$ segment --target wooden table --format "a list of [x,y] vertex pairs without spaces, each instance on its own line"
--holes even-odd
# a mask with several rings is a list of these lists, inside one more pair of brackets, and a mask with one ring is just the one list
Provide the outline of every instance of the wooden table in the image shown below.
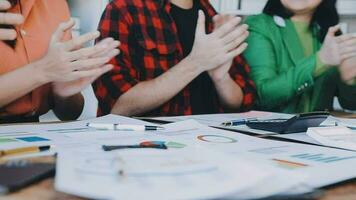
[[[8,196],[0,197],[1,200],[82,200],[82,198],[77,197],[58,192],[55,191],[53,185],[53,179],[47,179],[32,186],[19,191]],[[350,183],[339,186],[328,190],[319,198],[316,200],[352,200],[356,199],[356,182]]]
[[[9,195],[0,198],[0,200],[84,200],[81,198],[77,197],[58,192],[54,190],[54,180],[53,178],[47,179],[31,186]],[[356,180],[351,182],[347,183],[336,186],[326,190],[323,193],[317,200],[356,200]],[[356,114],[334,113],[333,114],[339,117],[356,118]],[[53,158],[39,158],[33,161],[44,162],[54,162]],[[355,168],[356,171],[356,165]]]

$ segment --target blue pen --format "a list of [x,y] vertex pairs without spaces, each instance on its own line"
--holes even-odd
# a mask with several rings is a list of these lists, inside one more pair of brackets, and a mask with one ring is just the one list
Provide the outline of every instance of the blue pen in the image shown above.
[[244,125],[250,120],[256,119],[255,118],[251,119],[253,118],[249,118],[247,119],[234,120],[227,122],[225,122],[220,125],[225,126],[237,126]]

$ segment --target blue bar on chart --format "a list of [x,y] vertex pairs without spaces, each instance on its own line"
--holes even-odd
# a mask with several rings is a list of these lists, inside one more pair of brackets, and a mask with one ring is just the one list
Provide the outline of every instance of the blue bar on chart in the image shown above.
[[302,154],[292,155],[291,157],[300,159],[313,161],[317,162],[328,163],[336,162],[345,160],[352,159],[356,158],[356,156],[341,157],[337,156],[329,156],[322,154],[312,154],[304,153],[306,154]]

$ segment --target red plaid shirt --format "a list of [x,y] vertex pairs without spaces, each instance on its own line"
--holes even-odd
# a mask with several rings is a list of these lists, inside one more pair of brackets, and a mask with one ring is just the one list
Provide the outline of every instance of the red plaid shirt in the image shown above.
[[[178,38],[177,28],[170,14],[171,5],[169,0],[115,0],[107,6],[98,28],[101,33],[101,39],[111,37],[121,41],[120,54],[110,62],[115,66],[111,72],[107,73],[97,80],[93,85],[97,97],[99,102],[99,107],[98,116],[102,115],[109,114],[118,98],[139,82],[153,79],[161,75],[180,62],[183,58],[183,50]],[[252,107],[255,97],[255,88],[253,83],[249,77],[249,67],[242,57],[236,57],[230,71],[230,75],[242,89],[244,96],[241,109],[235,111],[246,111]],[[191,92],[188,86],[173,98],[162,106],[145,115],[154,116],[187,115],[192,114],[192,109],[190,99]],[[201,9],[205,12],[207,19],[207,31],[212,33],[213,27],[212,17],[217,13],[207,0],[199,0]],[[223,107],[219,104],[217,95],[210,97],[216,99],[216,107],[220,112],[224,112]]]

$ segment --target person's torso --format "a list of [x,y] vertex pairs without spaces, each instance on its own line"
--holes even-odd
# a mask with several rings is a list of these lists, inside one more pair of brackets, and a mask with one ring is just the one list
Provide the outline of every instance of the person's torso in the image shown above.
[[[24,15],[25,19],[24,23],[16,28],[18,33],[15,50],[5,44],[4,42],[0,42],[0,49],[1,53],[0,60],[0,74],[4,74],[10,72],[42,58],[46,54],[52,34],[60,23],[69,20],[69,10],[65,0],[21,0],[19,5],[15,6],[10,12],[21,13]],[[18,115],[25,116],[39,115],[48,111],[50,107],[49,103],[49,99],[51,87],[47,84],[42,86],[4,107],[0,109],[0,116],[14,116]]]
[[[276,74],[281,74],[288,73],[292,67],[293,68],[297,67],[298,61],[296,61],[295,57],[301,58],[300,53],[304,54],[304,50],[297,33],[290,20],[285,20],[283,26],[276,23],[273,17],[263,14],[256,17],[259,18],[258,23],[265,23],[264,26],[269,28],[265,32],[273,48],[276,64]],[[314,79],[314,84],[302,93],[295,96],[289,101],[274,108],[268,109],[269,111],[289,113],[298,113],[305,112],[305,95],[309,97],[310,111],[331,110],[334,97],[337,89],[337,85],[334,81],[336,76],[338,75],[338,70],[332,69],[325,72],[321,75],[315,78]],[[321,44],[317,38],[313,38],[314,44],[314,54],[321,48]],[[257,108],[267,110],[261,106]],[[279,92],[277,89],[276,94]]]
[[[198,18],[186,23],[177,16],[176,9],[171,3],[164,1],[150,0],[148,1],[132,1],[128,6],[131,18],[130,21],[131,26],[129,28],[131,33],[135,33],[129,36],[129,60],[136,69],[138,73],[139,81],[145,81],[153,79],[163,74],[183,60],[190,52],[194,41],[196,23],[191,23]],[[201,114],[208,107],[207,112],[211,111],[216,112],[220,111],[215,103],[217,98],[216,93],[212,93],[211,90],[215,90],[207,74],[202,74],[168,102],[159,108],[147,114],[152,116],[165,114],[172,115],[178,115]],[[206,0],[195,0],[196,6],[205,12],[207,20],[207,32],[211,32],[213,27],[212,22],[212,17],[217,13]],[[188,26],[194,26],[192,31],[183,30],[184,22]],[[198,103],[209,105],[194,110]],[[209,98],[208,101],[200,102],[203,100]],[[207,94],[206,87],[210,88]],[[188,36],[193,33],[193,38]],[[203,92],[199,89],[203,88]]]

